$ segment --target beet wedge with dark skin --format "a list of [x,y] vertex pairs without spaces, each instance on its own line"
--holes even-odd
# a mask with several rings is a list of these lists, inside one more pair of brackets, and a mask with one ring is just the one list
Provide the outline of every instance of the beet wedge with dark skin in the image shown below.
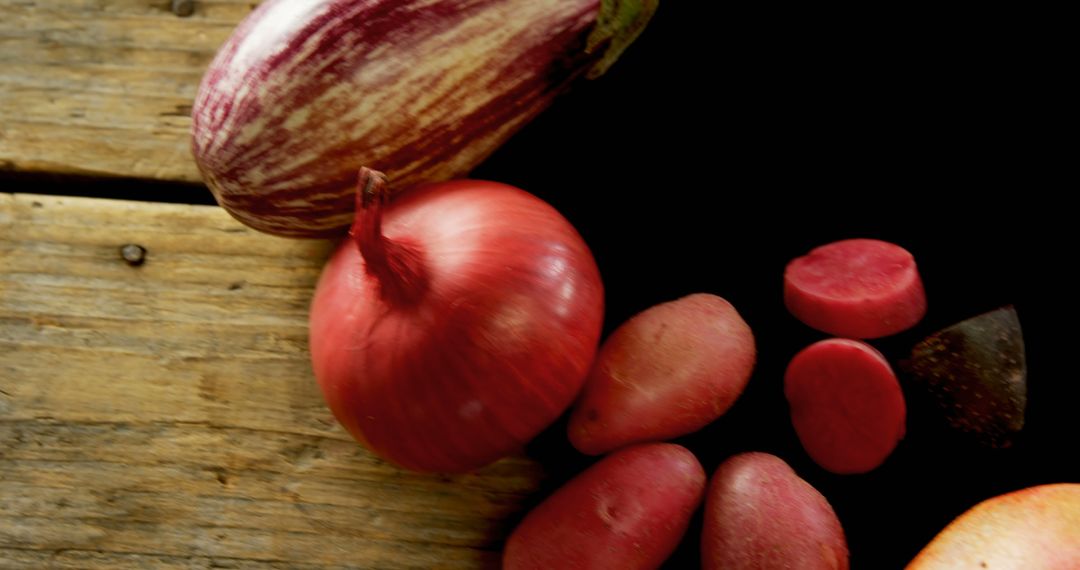
[[916,384],[926,389],[943,412],[948,425],[989,447],[1010,447],[1015,435],[1023,429],[1025,418],[1027,373],[1024,341],[1018,315],[1011,305],[963,321],[931,335],[916,345],[906,366]]

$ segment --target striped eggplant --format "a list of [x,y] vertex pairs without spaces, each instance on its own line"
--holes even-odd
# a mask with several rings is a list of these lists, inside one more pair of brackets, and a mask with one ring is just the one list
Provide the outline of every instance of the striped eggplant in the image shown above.
[[193,152],[201,174],[220,204],[241,222],[267,233],[297,237],[327,237],[341,234],[353,220],[354,185],[358,168],[364,165],[388,173],[397,188],[463,176],[548,105],[575,77],[600,75],[644,28],[660,0],[268,0],[257,7],[236,29],[214,59],[204,77],[193,107]]

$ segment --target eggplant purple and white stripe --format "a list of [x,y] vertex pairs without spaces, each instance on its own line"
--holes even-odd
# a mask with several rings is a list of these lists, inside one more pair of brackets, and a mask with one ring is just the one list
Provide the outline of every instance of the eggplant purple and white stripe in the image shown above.
[[586,53],[586,42],[597,21],[602,0],[269,0],[258,7],[237,29],[221,49],[203,79],[193,110],[193,152],[204,178],[221,205],[242,222],[263,232],[296,237],[332,236],[343,232],[352,221],[353,188],[358,167],[366,166],[386,172],[397,189],[465,175],[554,99],[574,78],[589,70],[598,57]]

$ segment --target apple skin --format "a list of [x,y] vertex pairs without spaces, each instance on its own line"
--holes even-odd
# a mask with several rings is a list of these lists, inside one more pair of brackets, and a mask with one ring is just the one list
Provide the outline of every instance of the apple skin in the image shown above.
[[982,502],[955,519],[922,550],[908,566],[906,570],[1075,570],[1080,569],[1080,484],[1063,483],[1037,486],[1001,495]]

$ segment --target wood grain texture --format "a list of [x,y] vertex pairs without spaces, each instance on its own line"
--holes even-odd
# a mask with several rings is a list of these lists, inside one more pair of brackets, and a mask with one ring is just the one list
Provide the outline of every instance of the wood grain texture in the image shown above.
[[170,0],[0,0],[0,170],[41,171],[87,175],[106,175],[195,182],[201,181],[190,151],[191,107],[200,79],[216,51],[237,24],[259,1],[217,0],[196,1],[193,15],[182,18],[172,13]]
[[[391,467],[363,450],[333,421],[318,392],[308,363],[306,313],[312,289],[330,243],[274,238],[246,229],[219,208],[0,193],[0,568],[469,568],[497,566],[502,540],[544,476],[536,463],[523,458],[509,458],[473,474],[449,476],[411,474]],[[134,242],[147,249],[145,264],[133,268],[120,258],[119,247]]]

